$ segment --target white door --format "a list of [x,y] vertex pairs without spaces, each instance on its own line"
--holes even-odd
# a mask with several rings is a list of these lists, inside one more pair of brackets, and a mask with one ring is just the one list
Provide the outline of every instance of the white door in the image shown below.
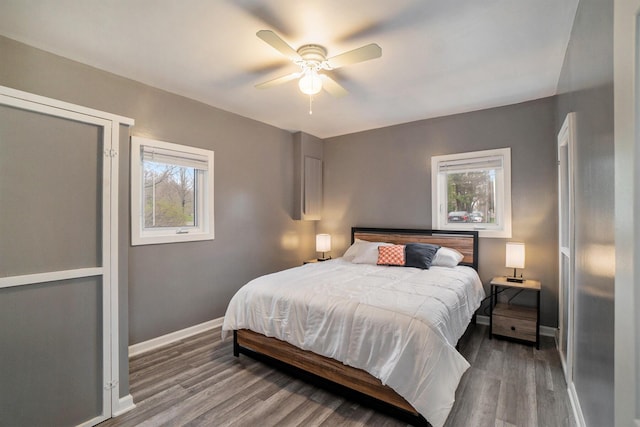
[[112,369],[113,354],[117,354],[117,311],[116,236],[117,183],[113,185],[118,163],[112,159],[118,143],[113,121],[69,110],[76,107],[47,99],[0,87],[0,343],[2,425],[94,425],[112,416],[113,401],[118,399],[117,370]]
[[640,279],[640,205],[640,102],[640,0],[614,0],[614,82],[615,194],[616,266],[615,289],[615,427],[640,426],[640,336]]
[[573,383],[573,333],[574,273],[574,190],[573,175],[575,124],[575,113],[568,113],[558,135],[558,182],[559,236],[558,246],[559,262],[559,340],[558,345],[565,376],[568,386]]

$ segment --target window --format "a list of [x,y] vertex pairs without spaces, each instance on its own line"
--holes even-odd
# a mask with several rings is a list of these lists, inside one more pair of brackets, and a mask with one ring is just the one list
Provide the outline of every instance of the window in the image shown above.
[[510,148],[497,149],[432,157],[432,213],[433,229],[478,229],[480,237],[494,237],[511,238],[511,199]]
[[212,240],[214,236],[213,185],[213,151],[196,148],[138,137],[131,137],[131,181],[132,245],[137,245],[206,240]]

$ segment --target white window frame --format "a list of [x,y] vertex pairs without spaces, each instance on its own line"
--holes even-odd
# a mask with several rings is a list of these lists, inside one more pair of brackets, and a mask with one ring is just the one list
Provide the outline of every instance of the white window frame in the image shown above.
[[[132,245],[143,245],[207,240],[214,240],[214,151],[146,138],[131,136],[131,234]],[[196,216],[200,221],[195,227],[166,227],[150,229],[144,227],[144,183],[142,147],[155,148],[162,150],[170,150],[178,155],[182,154],[187,158],[195,156],[207,159],[207,170],[199,170],[196,178],[195,193]]]
[[[480,237],[501,238],[512,238],[511,193],[511,152],[509,147],[505,148],[454,154],[435,156],[431,157],[432,201],[432,228],[442,230],[477,230]],[[484,159],[498,156],[502,158],[502,170],[496,174],[496,224],[466,223],[460,223],[448,224],[447,219],[447,181],[445,172],[439,172],[440,166],[443,162],[461,161],[470,162],[476,161],[480,162]]]

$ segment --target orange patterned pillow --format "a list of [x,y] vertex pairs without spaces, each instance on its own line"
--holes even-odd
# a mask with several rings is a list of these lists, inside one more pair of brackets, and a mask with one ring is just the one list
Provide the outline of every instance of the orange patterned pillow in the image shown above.
[[386,265],[405,266],[405,245],[392,245],[390,246],[378,246],[378,256],[377,265]]

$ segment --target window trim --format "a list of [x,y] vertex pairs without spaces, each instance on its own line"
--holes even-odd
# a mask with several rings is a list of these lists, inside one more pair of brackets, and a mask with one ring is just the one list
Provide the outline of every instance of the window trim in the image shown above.
[[[512,238],[511,175],[511,152],[510,147],[504,148],[435,156],[432,156],[431,161],[432,201],[432,228],[442,230],[478,230],[480,237],[499,238]],[[497,185],[496,198],[496,215],[499,219],[499,226],[489,226],[485,224],[465,223],[448,224],[446,210],[447,180],[442,178],[445,174],[439,172],[439,163],[446,162],[491,157],[502,156],[502,175],[496,181]]]
[[[131,136],[131,246],[209,240],[214,240],[214,151],[141,137]],[[197,217],[203,222],[196,227],[191,227],[185,232],[185,227],[165,227],[152,230],[144,229],[143,186],[144,186],[142,168],[143,157],[141,153],[143,146],[155,148],[162,150],[169,150],[189,156],[198,156],[207,159],[207,170],[198,170],[196,176],[194,202],[196,206]]]

